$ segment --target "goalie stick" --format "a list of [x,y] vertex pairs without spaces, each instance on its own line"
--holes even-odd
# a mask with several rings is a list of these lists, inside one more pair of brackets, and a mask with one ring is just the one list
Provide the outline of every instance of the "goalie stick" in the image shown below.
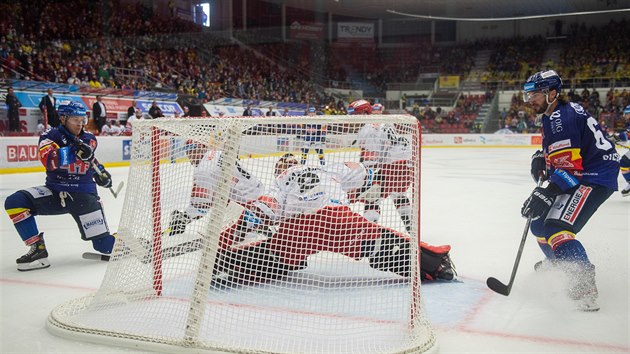
[[[202,239],[198,238],[190,241],[184,242],[180,244],[163,249],[162,254],[162,258],[165,259],[181,256],[182,255],[200,250],[202,247]],[[107,262],[111,260],[111,255],[102,254],[93,252],[85,252],[82,254],[82,258],[90,260],[104,261]],[[149,263],[150,261],[149,252],[141,259],[142,263]]]
[[[503,283],[497,279],[493,277],[489,277],[486,282],[488,287],[495,292],[505,296],[509,295],[514,282],[524,247],[529,231],[530,226],[532,221],[532,217],[530,215],[527,219],[519,247],[513,267],[510,279],[507,285]],[[542,184],[543,178],[539,178],[537,185],[539,188]]]

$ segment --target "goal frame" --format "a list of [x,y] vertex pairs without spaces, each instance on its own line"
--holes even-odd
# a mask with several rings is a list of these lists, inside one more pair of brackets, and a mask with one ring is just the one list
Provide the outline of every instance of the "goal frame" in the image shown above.
[[[79,312],[87,307],[94,300],[95,294],[76,299],[59,306],[52,311],[47,322],[47,328],[54,334],[74,340],[79,340],[108,345],[115,345],[138,349],[181,353],[192,352],[224,353],[234,351],[200,345],[199,334],[200,326],[205,312],[206,300],[210,286],[210,278],[207,270],[200,267],[197,271],[194,294],[187,317],[185,333],[180,342],[168,343],[159,343],[152,336],[133,335],[102,331],[73,325],[64,320],[60,314],[66,311]],[[416,125],[412,139],[412,146],[417,149],[417,165],[411,190],[416,206],[415,210],[416,221],[414,230],[416,263],[410,280],[412,292],[409,307],[409,330],[411,331],[422,322],[421,326],[427,326],[427,320],[423,322],[415,317],[417,313],[422,313],[423,309],[419,269],[420,259],[420,196],[421,176],[420,172],[421,150],[421,126],[415,118],[407,115],[391,116],[364,116],[267,117],[263,118],[252,117],[220,118],[232,121],[223,127],[223,139],[241,134],[245,130],[260,124],[269,125],[296,124],[296,121],[305,120],[314,124],[335,124],[340,122],[354,124],[380,123],[385,120],[389,123],[412,124]],[[154,120],[147,120],[134,123],[134,128],[150,127],[150,144],[156,153],[152,155],[149,161],[153,183],[151,194],[153,235],[150,247],[152,251],[151,264],[153,271],[153,294],[147,294],[147,298],[158,298],[162,296],[163,284],[163,260],[160,256],[163,250],[162,237],[162,214],[160,210],[162,183],[160,176],[160,167],[164,154],[159,150],[164,148],[160,143],[161,136],[159,125],[165,122],[177,124],[216,124],[216,118],[161,118]],[[214,265],[217,253],[211,250],[218,249],[219,231],[209,228],[201,240],[201,257],[203,265]],[[231,169],[239,157],[239,149],[223,143],[224,159],[224,167],[220,178],[226,181],[230,180]],[[413,348],[399,353],[419,352],[432,353],[437,351],[437,342],[430,327],[428,331],[432,338],[421,348]],[[224,220],[226,208],[212,208],[209,216],[210,220]],[[223,188],[224,193],[217,193],[217,202],[227,206],[229,201],[227,193]],[[112,261],[116,261],[117,254],[113,254]],[[133,143],[137,143],[135,135]],[[128,196],[124,199],[126,205]]]

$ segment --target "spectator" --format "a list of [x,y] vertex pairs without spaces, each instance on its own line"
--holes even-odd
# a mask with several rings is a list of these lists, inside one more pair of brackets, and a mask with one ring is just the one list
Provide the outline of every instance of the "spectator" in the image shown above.
[[113,124],[111,127],[111,135],[114,136],[118,136],[123,135],[124,131],[125,133],[125,128],[121,125],[120,121],[116,120],[112,120]]
[[149,116],[153,119],[157,118],[164,117],[162,111],[157,104],[157,101],[154,100],[149,110]]
[[125,126],[125,134],[127,135],[131,135],[132,131],[132,126],[135,121],[142,120],[143,116],[142,111],[138,108],[137,110],[136,108],[134,116],[133,116],[129,118],[128,119]]
[[43,115],[44,113],[48,121],[48,125],[54,127],[58,127],[60,123],[59,117],[56,108],[56,99],[53,94],[53,89],[49,88],[47,91],[47,95],[43,97],[39,104],[39,108]]
[[106,115],[106,107],[102,101],[102,96],[96,96],[96,101],[93,105],[92,110],[92,117],[96,125],[98,131],[101,132],[101,131],[107,120]]
[[183,113],[182,117],[188,117],[192,116],[190,114],[190,110],[188,106],[184,106],[183,109]]
[[285,107],[281,115],[284,116],[290,116],[289,109]]
[[139,109],[136,106],[136,100],[133,100],[131,106],[128,108],[127,113],[127,120],[128,120],[134,116],[135,116],[135,112]]
[[43,123],[43,119],[38,119],[38,122],[36,130],[35,136],[40,136],[46,129],[46,128]]
[[7,112],[7,117],[9,121],[9,132],[20,132],[20,128],[19,109],[22,105],[21,103],[15,94],[13,87],[9,87],[6,98]]
[[244,110],[242,115],[245,116],[252,116],[253,114],[252,115],[251,105],[247,105],[246,109]]
[[269,107],[269,109],[267,113],[266,111],[266,116],[276,116],[276,112],[274,112],[272,107]]
[[100,131],[100,135],[103,136],[109,136],[113,135],[113,132],[112,121],[107,121],[106,120],[105,125],[103,125]]

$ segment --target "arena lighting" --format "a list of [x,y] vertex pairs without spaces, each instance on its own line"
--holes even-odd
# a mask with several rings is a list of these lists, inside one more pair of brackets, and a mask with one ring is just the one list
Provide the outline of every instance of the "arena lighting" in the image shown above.
[[404,16],[419,18],[438,20],[468,21],[475,21],[479,22],[484,21],[497,21],[520,20],[554,17],[567,16],[577,16],[586,15],[607,13],[626,12],[630,11],[630,7],[625,9],[620,9],[606,10],[594,11],[576,12],[562,13],[526,16],[486,18],[471,18],[451,17],[437,16],[413,14],[386,9],[386,12],[393,14]]

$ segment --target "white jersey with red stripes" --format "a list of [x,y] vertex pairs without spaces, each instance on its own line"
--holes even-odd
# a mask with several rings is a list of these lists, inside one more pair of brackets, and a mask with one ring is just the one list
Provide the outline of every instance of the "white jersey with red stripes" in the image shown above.
[[[193,186],[190,204],[186,211],[190,216],[194,216],[206,213],[208,208],[213,205],[214,197],[221,172],[220,162],[222,157],[222,151],[217,151],[209,150],[203,157],[195,168],[193,179]],[[245,204],[255,200],[264,194],[265,186],[260,180],[242,168],[238,163],[233,167],[232,180],[232,184],[229,195],[229,200],[241,204]]]

